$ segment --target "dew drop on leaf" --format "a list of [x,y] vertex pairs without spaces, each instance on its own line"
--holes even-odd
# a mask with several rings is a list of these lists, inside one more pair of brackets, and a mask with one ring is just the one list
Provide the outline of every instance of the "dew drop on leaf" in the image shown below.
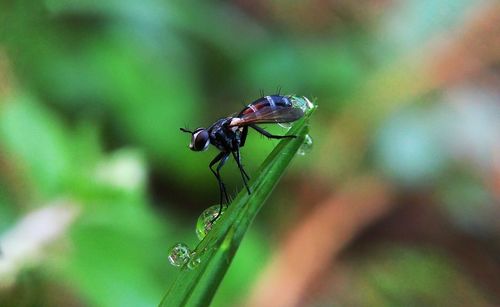
[[307,98],[306,97],[292,96],[291,98],[292,106],[295,108],[299,108],[305,113],[313,108],[314,108],[314,104]]
[[292,123],[278,123],[279,126],[286,129],[290,129],[292,127]]
[[[208,233],[213,227],[213,225],[217,222],[218,218],[217,217],[219,213],[219,205],[215,205],[210,207],[203,211],[203,212],[199,217],[196,224],[196,234],[200,241],[201,240],[208,234]],[[221,213],[221,216],[224,212],[224,208]]]
[[185,244],[183,243],[176,243],[172,248],[168,257],[169,262],[174,266],[179,267],[190,261],[191,257],[191,251],[189,247]]
[[304,141],[300,148],[298,149],[297,154],[303,156],[310,152],[312,150],[313,142],[312,138],[308,133],[305,137]]
[[187,265],[188,268],[191,269],[191,270],[196,268],[201,262],[201,260],[199,256],[194,252],[190,254],[190,259]]

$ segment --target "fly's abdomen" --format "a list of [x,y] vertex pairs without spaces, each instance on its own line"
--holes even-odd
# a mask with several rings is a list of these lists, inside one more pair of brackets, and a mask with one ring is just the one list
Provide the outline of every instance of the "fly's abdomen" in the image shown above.
[[269,96],[265,96],[258,99],[250,104],[242,110],[238,116],[239,117],[257,112],[262,109],[268,107],[272,109],[286,107],[292,107],[292,103],[288,96],[271,95]]

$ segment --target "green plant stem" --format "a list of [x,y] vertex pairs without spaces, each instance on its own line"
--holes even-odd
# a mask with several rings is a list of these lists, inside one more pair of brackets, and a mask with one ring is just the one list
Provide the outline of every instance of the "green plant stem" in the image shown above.
[[198,245],[194,252],[200,257],[201,263],[194,269],[188,269],[187,264],[183,266],[162,300],[159,306],[207,306],[211,301],[231,262],[238,247],[244,235],[253,220],[275,187],[292,159],[302,145],[308,132],[308,121],[315,108],[308,111],[288,132],[287,135],[294,135],[298,137],[282,139],[263,163],[255,180],[249,182],[252,194],[248,195],[244,188],[207,235]]

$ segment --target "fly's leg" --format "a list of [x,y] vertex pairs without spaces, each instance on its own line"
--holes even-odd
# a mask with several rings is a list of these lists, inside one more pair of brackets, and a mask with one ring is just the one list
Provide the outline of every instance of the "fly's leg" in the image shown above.
[[239,169],[245,186],[249,195],[251,194],[250,188],[249,188],[247,180],[251,179],[250,178],[244,169],[241,163],[241,158],[240,154],[239,147],[237,147],[237,150],[232,152],[233,156],[235,159],[237,163]]
[[294,135],[287,135],[283,136],[275,135],[272,134],[260,127],[254,124],[253,124],[249,126],[254,129],[258,132],[267,137],[273,139],[294,138],[298,137]]
[[[227,203],[229,203],[229,198],[224,184],[220,175],[220,171],[222,167],[226,162],[229,157],[229,152],[221,152],[212,160],[209,166],[210,169],[215,176],[217,180],[219,185],[220,195],[220,201],[218,214],[214,218],[211,222],[213,223],[214,221],[218,219],[222,212],[224,202],[223,201],[223,197],[225,197]],[[215,171],[213,168],[213,166],[218,162],[220,163],[218,165]]]
[[233,144],[235,145],[233,146],[237,148],[237,154],[235,157],[233,151],[233,155],[236,160],[238,164],[238,166],[243,173],[247,180],[250,180],[250,177],[246,172],[242,166],[241,162],[240,149],[240,148],[244,146],[248,133],[248,126],[244,126],[242,130],[240,139],[239,144],[237,143]]
[[248,126],[244,126],[242,130],[241,135],[239,146],[239,147],[243,147],[245,143],[248,132]]

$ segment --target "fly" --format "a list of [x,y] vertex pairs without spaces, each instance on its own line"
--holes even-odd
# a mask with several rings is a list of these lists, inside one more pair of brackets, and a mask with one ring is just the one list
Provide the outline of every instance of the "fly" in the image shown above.
[[213,219],[215,220],[219,217],[222,211],[224,197],[228,205],[230,201],[224,183],[219,172],[232,154],[236,162],[242,177],[247,192],[251,195],[251,191],[248,185],[249,176],[246,172],[241,162],[240,148],[244,147],[249,128],[251,128],[270,139],[295,138],[295,135],[273,135],[256,124],[285,123],[294,122],[303,116],[304,112],[301,108],[295,107],[293,101],[294,97],[290,96],[282,96],[280,94],[261,97],[245,107],[241,112],[234,116],[225,117],[218,120],[208,128],[198,128],[193,131],[183,128],[179,128],[184,132],[191,133],[191,140],[189,148],[194,151],[205,151],[211,144],[221,151],[210,163],[209,167],[212,172],[218,181],[220,193],[220,205],[218,215]]

